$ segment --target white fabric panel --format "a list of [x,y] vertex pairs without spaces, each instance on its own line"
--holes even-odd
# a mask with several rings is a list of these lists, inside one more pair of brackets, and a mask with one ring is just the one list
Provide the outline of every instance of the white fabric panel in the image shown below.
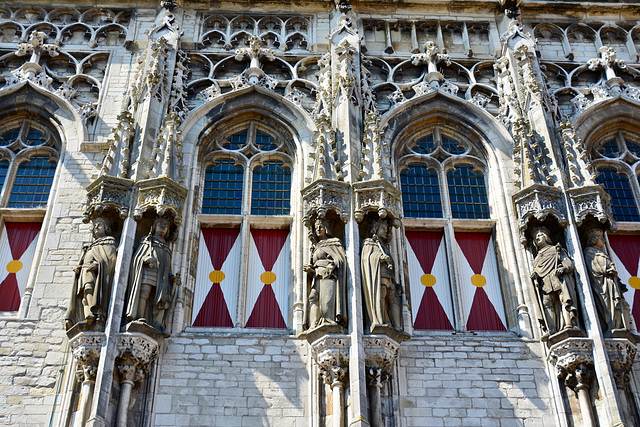
[[13,260],[13,256],[10,249],[6,228],[3,226],[0,238],[0,284],[4,281],[9,274],[6,267],[9,262]]
[[614,250],[611,250],[611,257],[616,267],[620,281],[630,289],[624,294],[626,300],[632,309],[636,290],[629,285],[629,280],[632,276],[631,275],[617,255]]
[[455,254],[456,254],[458,269],[459,267],[460,290],[462,298],[465,326],[468,319],[475,294],[476,288],[471,282],[471,277],[475,274],[472,269],[468,261],[458,243],[457,239],[455,244],[456,248]]
[[276,275],[276,281],[272,284],[273,290],[283,318],[288,327],[288,314],[287,310],[288,306],[289,287],[290,279],[290,234],[289,232],[278,257],[273,266],[273,271]]
[[194,292],[193,321],[195,321],[210,290],[212,285],[212,283],[209,278],[209,274],[213,271],[213,267],[210,256],[201,230],[198,255],[196,279]]
[[[31,267],[32,262],[35,254],[37,243],[39,236],[40,232],[38,232],[30,244],[25,251],[20,259],[23,265],[22,269],[16,273],[16,278],[21,298],[23,296],[26,288],[27,282]],[[6,263],[4,269],[6,272]]]
[[238,295],[242,257],[241,246],[241,234],[239,234],[234,243],[226,259],[221,268],[221,271],[225,274],[225,278],[221,284],[221,289],[225,299],[229,313],[233,323],[236,324],[236,315]]
[[[433,288],[451,324],[454,325],[453,308],[452,304],[451,289],[449,281],[449,273],[447,265],[447,259],[445,246],[443,238],[440,243],[432,269],[431,274],[436,277],[436,283]],[[425,274],[413,250],[409,241],[405,238],[407,250],[411,292],[412,312],[414,323],[426,288],[421,282],[422,275]]]
[[488,244],[486,257],[485,258],[481,274],[486,278],[487,282],[483,288],[492,304],[495,310],[502,321],[505,328],[507,324],[502,295],[500,287],[500,282],[493,238],[491,237]]
[[247,283],[247,295],[245,313],[245,323],[247,322],[252,312],[259,295],[264,285],[260,279],[260,275],[265,271],[254,239],[251,234],[249,237],[249,249]]

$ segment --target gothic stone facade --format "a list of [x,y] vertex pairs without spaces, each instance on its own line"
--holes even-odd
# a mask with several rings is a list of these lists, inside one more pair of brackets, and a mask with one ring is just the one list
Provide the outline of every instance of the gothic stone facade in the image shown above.
[[461,425],[640,426],[640,372],[635,360],[639,302],[640,206],[640,5],[636,0],[592,2],[528,0],[302,1],[28,1],[0,4],[0,264],[0,425],[430,426]]

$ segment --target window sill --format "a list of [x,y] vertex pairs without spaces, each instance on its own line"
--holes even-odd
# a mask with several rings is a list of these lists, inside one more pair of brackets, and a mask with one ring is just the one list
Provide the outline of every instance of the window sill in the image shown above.
[[404,218],[403,221],[404,225],[407,230],[428,230],[439,231],[443,229],[450,220],[455,231],[467,231],[488,232],[492,231],[496,223],[496,221],[492,219],[457,219],[429,218]]
[[[223,215],[201,214],[197,216],[200,223],[204,228],[238,228],[242,223],[243,219],[243,215]],[[268,229],[284,229],[289,227],[292,221],[292,216],[286,215],[272,216],[250,215],[247,218],[251,228]]]
[[617,231],[611,234],[640,234],[640,222],[631,222],[627,221],[623,222],[620,221],[616,222],[617,227]]
[[232,328],[210,327],[199,327],[189,326],[183,331],[174,335],[176,337],[191,335],[203,336],[202,335],[221,337],[276,337],[280,338],[283,337],[298,338],[293,334],[292,330],[286,329],[253,328]]
[[0,208],[0,215],[5,221],[10,222],[42,222],[44,218],[46,212],[46,208]]

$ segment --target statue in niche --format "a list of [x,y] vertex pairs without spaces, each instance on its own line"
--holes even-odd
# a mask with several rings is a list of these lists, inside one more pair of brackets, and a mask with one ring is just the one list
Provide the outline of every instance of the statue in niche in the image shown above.
[[595,227],[586,232],[584,255],[598,312],[607,325],[609,333],[618,330],[630,330],[631,323],[630,318],[630,307],[623,295],[628,289],[619,279],[615,265],[606,252],[606,248],[604,234],[602,229]]
[[331,220],[324,218],[316,218],[313,224],[313,229],[310,234],[313,242],[311,249],[311,263],[304,266],[304,270],[307,274],[307,282],[309,291],[308,302],[308,307],[305,322],[309,330],[324,325],[334,325],[347,326],[347,316],[345,307],[346,299],[346,256],[344,248],[339,238],[333,236],[331,230]]
[[[143,238],[133,258],[129,278],[129,285],[128,302],[126,308],[126,317],[128,321],[138,320],[150,324],[160,330],[164,331],[164,321],[165,313],[172,301],[174,277],[171,273],[171,262],[172,252],[166,239],[170,232],[170,221],[163,217],[158,217],[154,222],[148,235]],[[152,321],[146,319],[148,309],[147,304],[153,291],[151,310]]]
[[111,293],[112,283],[115,271],[116,255],[116,245],[115,238],[110,235],[112,231],[110,221],[103,217],[98,217],[93,220],[93,226],[92,230],[93,240],[90,244],[83,247],[83,252],[79,264],[74,268],[75,276],[73,291],[65,318],[67,330],[82,320],[91,325],[96,322],[104,323],[107,315]]
[[401,286],[395,282],[395,264],[388,248],[389,232],[389,222],[383,219],[377,219],[372,222],[370,230],[370,237],[364,239],[361,255],[361,268],[363,289],[370,330],[372,332],[375,327],[381,325],[391,326],[398,330],[402,330],[402,311]]
[[578,311],[576,307],[576,289],[574,277],[574,264],[567,253],[560,244],[553,245],[550,236],[550,231],[545,227],[538,227],[533,229],[532,235],[537,249],[537,254],[534,260],[534,267],[531,278],[536,289],[544,319],[546,329],[543,340],[565,329],[579,329],[578,322]]

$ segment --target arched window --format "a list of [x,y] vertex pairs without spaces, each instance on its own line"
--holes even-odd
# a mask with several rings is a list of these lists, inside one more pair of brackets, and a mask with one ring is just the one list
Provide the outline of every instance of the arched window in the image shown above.
[[0,123],[0,207],[4,208],[3,214],[4,224],[0,234],[0,311],[17,311],[26,285],[41,225],[41,221],[49,198],[57,166],[59,141],[56,133],[47,126],[45,121],[23,116],[16,116]]
[[217,127],[228,131],[205,136],[203,147],[204,181],[202,197],[200,245],[198,259],[198,269],[194,294],[193,326],[224,327],[239,326],[269,328],[287,328],[290,275],[289,247],[290,199],[292,184],[292,152],[290,138],[277,125],[269,126],[269,120],[245,122],[237,126]]
[[475,330],[503,331],[507,329],[492,232],[494,223],[490,220],[489,198],[485,182],[486,166],[478,143],[449,129],[434,127],[406,133],[407,137],[401,138],[396,152],[403,202],[406,247],[408,259],[414,329]]

